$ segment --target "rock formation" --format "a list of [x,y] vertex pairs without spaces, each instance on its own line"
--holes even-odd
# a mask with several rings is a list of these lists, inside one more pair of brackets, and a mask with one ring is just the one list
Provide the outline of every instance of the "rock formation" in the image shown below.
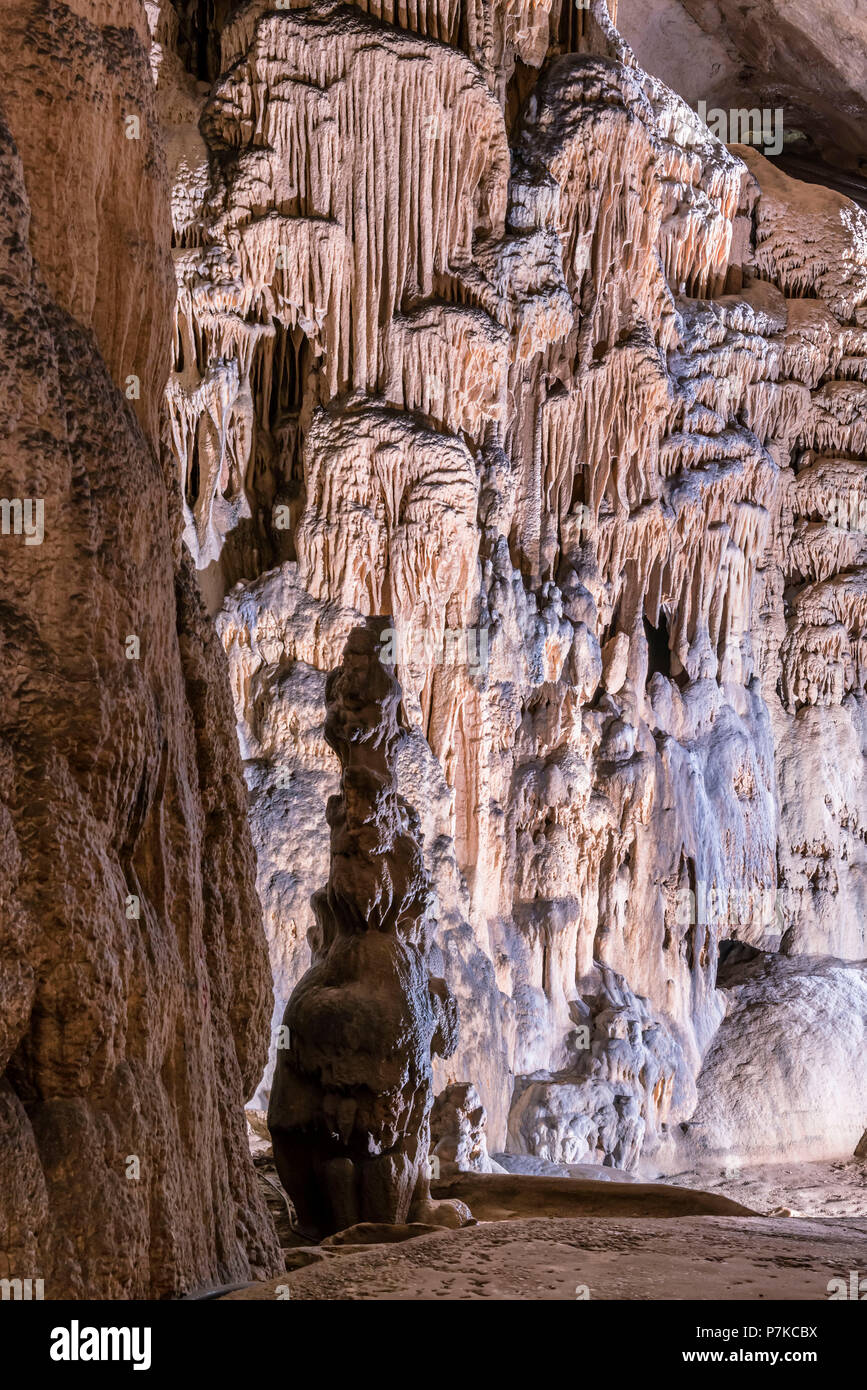
[[710,109],[782,111],[785,123],[784,163],[802,167],[812,182],[845,183],[862,202],[867,192],[867,171],[863,134],[867,108],[867,79],[862,8],[858,0],[754,0],[747,6],[735,0],[618,0],[617,23],[643,66],[670,85],[693,106],[703,99]]
[[[432,1072],[443,1161],[484,1169],[487,1144],[529,1170],[594,1165],[662,1173],[705,1164],[846,1156],[864,1145],[867,1099],[855,1058],[864,1038],[867,891],[867,221],[859,138],[867,89],[859,49],[816,39],[815,11],[833,35],[857,34],[855,7],[718,0],[470,0],[405,8],[377,0],[5,0],[0,33],[0,326],[4,703],[0,775],[3,1273],[45,1277],[51,1295],[162,1296],[274,1269],[277,1247],[245,1148],[242,1103],[271,1107],[284,1179],[310,1228],[430,1216],[425,1175]],[[776,161],[707,127],[696,104],[777,108],[835,187],[792,179],[794,143]],[[654,38],[656,20],[689,36],[689,63]],[[325,980],[345,999],[323,1035]]]
[[268,1116],[278,1173],[294,1204],[301,1229],[322,1236],[365,1222],[402,1223],[429,1214],[428,1146],[432,1087],[431,1052],[447,1058],[455,1051],[458,1019],[456,1005],[443,980],[431,978],[428,968],[432,895],[419,843],[417,815],[397,791],[395,761],[401,688],[381,657],[383,620],[374,618],[351,632],[340,666],[327,678],[325,738],[341,762],[340,793],[328,800],[327,816],[331,831],[331,869],[327,887],[314,896],[313,964],[293,991],[284,1016]]
[[487,1115],[475,1086],[471,1083],[447,1085],[438,1095],[431,1114],[432,1169],[435,1176],[444,1177],[456,1172],[473,1172],[488,1173],[500,1171],[490,1158],[487,1151],[486,1131]]
[[44,1297],[157,1298],[277,1271],[276,1244],[247,1153],[242,1107],[264,1063],[269,986],[246,805],[222,650],[201,604],[191,562],[181,547],[176,472],[158,431],[174,296],[169,249],[169,189],[156,118],[144,12],[133,0],[7,1],[0,25],[0,374],[3,406],[0,439],[3,706],[0,773],[0,1278],[44,1280]]
[[[644,70],[615,27],[615,5],[395,9],[255,1],[222,11],[201,103],[199,164],[176,165],[177,333],[167,401],[191,544],[230,662],[275,982],[271,1067],[285,1001],[308,965],[309,896],[324,875],[324,801],[338,773],[323,736],[324,682],[351,628],[366,614],[389,614],[407,721],[397,745],[399,788],[419,812],[426,867],[437,898],[434,946],[462,1014],[456,1054],[434,1068],[438,1086],[475,1084],[488,1115],[491,1146],[561,1162],[678,1166],[695,1155],[690,1117],[749,1038],[733,1043],[736,1003],[717,976],[720,944],[733,938],[795,965],[786,990],[811,992],[815,959],[828,958],[842,1037],[851,1037],[855,961],[864,958],[865,861],[862,493],[867,451],[867,223],[861,208],[836,192],[795,182],[752,149],[724,146],[685,101]],[[773,1085],[780,1149],[851,1152],[865,1128],[861,1097],[821,1083],[831,1057],[802,1036],[795,1065],[822,1107],[807,1142],[789,1067]],[[724,1091],[722,1128],[743,1155],[765,1150],[754,1078]],[[179,110],[175,14],[163,4],[156,29],[167,112]],[[743,1027],[761,1030],[774,1009],[774,970],[753,983]]]

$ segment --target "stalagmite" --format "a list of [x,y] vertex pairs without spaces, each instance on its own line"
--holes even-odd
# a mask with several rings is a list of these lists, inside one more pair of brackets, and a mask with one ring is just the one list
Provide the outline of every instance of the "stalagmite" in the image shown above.
[[432,979],[429,969],[432,894],[419,845],[418,816],[397,791],[395,757],[401,689],[392,672],[382,661],[381,636],[388,620],[372,619],[351,633],[341,663],[327,680],[325,736],[341,762],[340,794],[330,798],[331,870],[327,887],[316,895],[313,963],[291,995],[284,1018],[268,1118],[279,1175],[292,1198],[302,1228],[323,1235],[366,1221],[399,1223],[432,1215],[459,1225],[462,1213],[454,1206],[437,1209],[428,1196],[429,1115],[433,1099],[431,1055],[450,1056],[457,1044],[457,1003],[442,979]]

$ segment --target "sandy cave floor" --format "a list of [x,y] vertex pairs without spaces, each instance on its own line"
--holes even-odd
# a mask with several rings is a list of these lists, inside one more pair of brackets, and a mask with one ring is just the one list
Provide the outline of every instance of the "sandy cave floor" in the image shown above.
[[[664,1183],[588,1181],[585,1169],[573,1177],[459,1174],[434,1185],[437,1197],[459,1197],[470,1204],[479,1224],[462,1229],[431,1231],[398,1242],[302,1247],[286,1232],[287,1274],[223,1295],[231,1300],[517,1300],[826,1301],[830,1281],[867,1269],[867,1161],[779,1164],[725,1173],[680,1174]],[[378,1228],[371,1228],[365,1239],[376,1241]]]
[[673,1175],[640,1177],[620,1170],[589,1165],[559,1165],[524,1156],[496,1154],[494,1158],[515,1173],[559,1175],[582,1179],[673,1186],[722,1195],[762,1215],[789,1215],[808,1217],[867,1217],[867,1158],[790,1162],[762,1165],[742,1165],[730,1163],[717,1169],[707,1168],[687,1170]]
[[848,1160],[779,1164],[711,1172],[688,1172],[665,1178],[666,1183],[718,1193],[764,1214],[770,1214],[785,1207],[794,1216],[829,1218],[867,1218],[867,1160],[853,1158]]
[[543,1218],[498,1222],[426,1235],[403,1243],[331,1254],[315,1264],[226,1295],[228,1300],[357,1300],[367,1301],[466,1300],[572,1301],[587,1297],[591,1300],[807,1301],[828,1299],[828,1282],[863,1267],[867,1238],[867,1222],[723,1217],[690,1217],[669,1219]]

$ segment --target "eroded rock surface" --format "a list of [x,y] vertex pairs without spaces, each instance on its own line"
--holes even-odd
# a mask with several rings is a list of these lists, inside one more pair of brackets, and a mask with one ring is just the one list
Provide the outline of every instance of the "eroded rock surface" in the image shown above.
[[437,1096],[431,1115],[432,1170],[435,1176],[447,1176],[451,1173],[466,1171],[485,1173],[500,1171],[488,1155],[486,1134],[487,1114],[475,1086],[471,1083],[447,1085]]
[[[3,706],[0,733],[0,1277],[44,1280],[45,1298],[156,1298],[273,1273],[280,1267],[271,1223],[257,1192],[244,1134],[242,1106],[263,1067],[270,989],[250,837],[223,652],[204,611],[189,558],[182,552],[174,469],[159,450],[158,425],[173,302],[168,186],[156,119],[144,11],[134,0],[10,1],[3,6],[0,52],[0,489],[7,501],[36,500],[44,507],[41,539],[4,525],[0,545]],[[127,138],[126,116],[139,117],[139,138]]]
[[646,68],[658,75],[694,105],[701,100],[718,109],[779,108],[785,115],[787,153],[791,146],[823,162],[826,178],[841,170],[857,175],[862,199],[867,191],[863,125],[867,112],[867,66],[863,30],[864,15],[859,0],[755,0],[747,6],[735,0],[617,0],[618,24]]

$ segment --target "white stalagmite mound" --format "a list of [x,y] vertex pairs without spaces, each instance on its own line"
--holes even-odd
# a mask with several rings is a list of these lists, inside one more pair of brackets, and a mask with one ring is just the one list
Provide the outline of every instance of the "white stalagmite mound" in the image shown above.
[[726,980],[727,1015],[706,1056],[698,1081],[699,1102],[677,1146],[678,1159],[689,1153],[697,1166],[714,1161],[735,1167],[745,1156],[752,1162],[805,1161],[830,1153],[852,1154],[864,1132],[867,1085],[863,1063],[867,1034],[867,968],[824,957],[758,957],[756,963],[733,968]]

